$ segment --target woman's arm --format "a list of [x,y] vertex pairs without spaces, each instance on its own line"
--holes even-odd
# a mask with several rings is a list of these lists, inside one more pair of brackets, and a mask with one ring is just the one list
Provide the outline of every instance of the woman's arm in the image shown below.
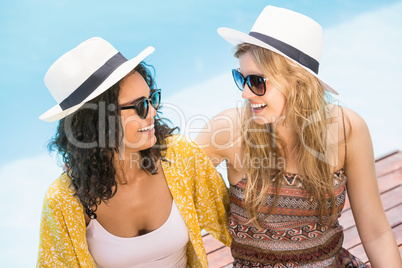
[[37,267],[79,267],[79,264],[75,255],[72,242],[67,232],[67,228],[63,220],[61,211],[55,208],[52,200],[46,196],[44,200],[41,219],[40,230],[39,253],[38,251]]
[[85,235],[86,230],[83,209],[77,197],[73,196],[73,191],[70,186],[70,179],[64,172],[48,189],[44,199],[40,227],[39,251],[37,262],[37,267],[96,267],[95,263],[88,250]]
[[363,245],[370,262],[373,267],[402,267],[402,262],[393,233],[385,214],[382,204],[379,191],[375,168],[375,163],[372,143],[368,128],[363,119],[351,110],[344,109],[347,120],[346,127],[347,138],[346,173],[348,179],[347,186],[351,207],[359,234]]
[[233,162],[229,158],[234,155],[234,151],[238,151],[240,147],[240,130],[241,124],[240,109],[234,108],[222,112],[213,117],[204,127],[200,132],[196,139],[195,139],[198,144],[205,152],[211,160],[215,167],[219,165],[224,160],[229,160],[229,163]]
[[193,142],[194,153],[196,178],[195,185],[195,193],[194,200],[199,222],[200,228],[205,230],[228,247],[231,243],[231,237],[228,230],[228,224],[227,224],[229,205],[229,197],[228,190],[222,177],[217,171],[204,151]]

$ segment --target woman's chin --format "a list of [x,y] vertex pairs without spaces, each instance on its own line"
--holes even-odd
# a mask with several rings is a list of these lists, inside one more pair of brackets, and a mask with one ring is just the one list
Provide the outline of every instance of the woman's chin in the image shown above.
[[264,125],[271,122],[268,121],[270,120],[266,120],[268,119],[264,117],[259,115],[257,116],[258,115],[253,115],[253,119],[256,124],[260,125]]
[[157,140],[156,136],[154,134],[150,136],[150,143],[151,143],[150,147],[154,146],[156,144]]
[[157,139],[154,133],[145,133],[142,137],[134,141],[126,140],[124,141],[126,149],[130,150],[131,151],[137,151],[137,152],[149,149],[150,148],[156,144],[157,140]]

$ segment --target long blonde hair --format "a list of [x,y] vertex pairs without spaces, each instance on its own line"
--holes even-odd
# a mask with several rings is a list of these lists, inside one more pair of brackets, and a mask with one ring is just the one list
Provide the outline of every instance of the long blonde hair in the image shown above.
[[[273,85],[286,96],[286,117],[283,122],[297,131],[297,140],[295,150],[299,174],[304,186],[311,196],[310,201],[314,199],[318,202],[319,214],[321,223],[328,224],[335,220],[336,212],[337,211],[333,186],[333,179],[327,157],[327,149],[328,139],[327,135],[328,103],[325,97],[324,89],[316,77],[297,64],[278,54],[257,46],[246,44],[240,44],[234,56],[238,58],[249,50],[259,67]],[[275,187],[275,197],[269,212],[273,213],[277,205],[279,192],[286,167],[286,144],[273,128],[273,124],[260,125],[254,122],[250,104],[246,102],[242,125],[242,142],[246,167],[251,167],[250,163],[255,159],[270,159],[271,166],[261,165],[251,168],[246,168],[245,205],[251,221],[260,228],[259,219],[260,211],[267,197],[270,188]],[[332,203],[327,204],[328,197]]]

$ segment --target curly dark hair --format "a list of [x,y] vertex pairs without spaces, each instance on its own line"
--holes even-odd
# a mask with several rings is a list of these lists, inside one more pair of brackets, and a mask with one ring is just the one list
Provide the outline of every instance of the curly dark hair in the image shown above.
[[[69,170],[68,174],[77,196],[90,217],[96,216],[94,212],[99,204],[113,197],[117,190],[115,157],[123,147],[122,143],[124,135],[122,124],[120,118],[120,108],[118,104],[118,98],[123,78],[99,96],[85,104],[75,112],[60,120],[55,136],[48,144],[49,151],[58,151]],[[140,164],[142,169],[151,174],[157,174],[157,163],[158,159],[165,161],[163,156],[167,146],[166,138],[173,134],[177,127],[172,128],[167,125],[168,120],[160,118],[159,110],[154,123],[157,141],[155,145],[140,152],[141,159]],[[153,67],[142,62],[125,77],[135,72],[140,73],[152,90],[156,85],[148,67]]]

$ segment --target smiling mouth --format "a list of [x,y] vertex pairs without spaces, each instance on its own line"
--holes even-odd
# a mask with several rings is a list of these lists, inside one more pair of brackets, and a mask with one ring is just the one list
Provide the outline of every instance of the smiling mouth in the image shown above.
[[143,132],[152,130],[154,128],[154,124],[153,124],[151,125],[150,125],[141,129],[138,130],[139,132]]
[[255,110],[263,109],[263,108],[267,107],[267,104],[260,103],[256,104],[250,103],[252,109]]

